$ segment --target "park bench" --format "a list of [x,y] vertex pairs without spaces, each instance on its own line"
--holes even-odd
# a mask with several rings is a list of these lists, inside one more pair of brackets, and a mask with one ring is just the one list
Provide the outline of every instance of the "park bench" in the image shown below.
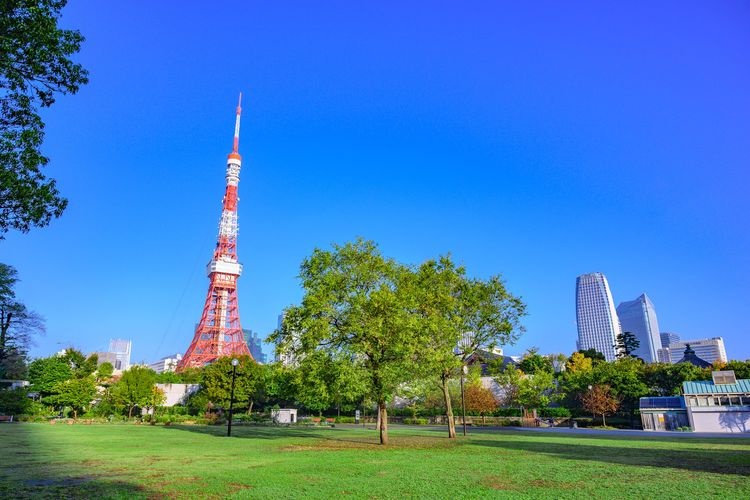
[[13,415],[0,415],[0,422],[13,422]]

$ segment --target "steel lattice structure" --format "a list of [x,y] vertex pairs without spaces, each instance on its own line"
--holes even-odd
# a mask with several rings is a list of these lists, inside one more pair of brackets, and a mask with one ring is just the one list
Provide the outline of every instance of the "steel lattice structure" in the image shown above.
[[241,108],[241,93],[236,113],[233,149],[228,158],[226,173],[226,187],[217,243],[212,259],[207,266],[207,273],[210,281],[208,291],[200,321],[195,331],[194,337],[184,356],[177,366],[177,372],[189,367],[200,367],[215,361],[218,357],[237,355],[251,355],[245,341],[240,322],[237,294],[237,281],[243,270],[237,259],[238,218],[237,213],[239,175],[241,167],[241,157],[238,151]]

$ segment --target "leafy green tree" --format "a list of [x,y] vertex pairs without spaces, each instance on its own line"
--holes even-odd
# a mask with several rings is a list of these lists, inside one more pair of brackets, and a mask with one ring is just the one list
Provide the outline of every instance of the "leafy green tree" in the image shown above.
[[99,383],[105,383],[111,379],[113,375],[114,371],[113,365],[109,362],[104,362],[99,365],[96,371],[97,375],[97,379]]
[[54,387],[60,383],[64,382],[73,377],[73,372],[70,366],[62,357],[55,356],[37,359],[31,362],[29,366],[29,380],[31,384],[31,388],[34,392],[38,392],[43,398],[54,394]]
[[601,363],[595,367],[593,375],[594,385],[607,384],[611,389],[613,394],[617,396],[621,404],[621,409],[630,415],[631,425],[634,420],[635,411],[639,408],[639,398],[649,395],[649,387],[644,383],[643,371],[645,364],[639,359],[628,357],[607,363]]
[[553,374],[549,372],[540,371],[532,375],[526,375],[521,378],[521,383],[518,390],[517,398],[519,403],[523,408],[530,409],[537,409],[546,408],[553,400],[554,395],[553,391],[555,387]]
[[503,391],[502,403],[506,407],[519,407],[527,409],[538,409],[547,407],[553,399],[552,391],[555,387],[553,374],[542,370],[533,375],[527,375],[515,367],[508,366],[494,378]]
[[49,161],[40,151],[44,133],[44,124],[39,114],[39,107],[49,107],[54,103],[56,94],[75,94],[88,80],[86,70],[69,58],[79,50],[83,38],[78,31],[58,29],[58,20],[66,0],[4,0],[0,5],[0,240],[10,228],[26,232],[32,227],[45,227],[53,217],[60,217],[68,202],[60,196],[54,180],[46,179],[41,170]]
[[135,407],[144,408],[148,407],[152,399],[153,394],[152,390],[155,384],[156,374],[152,369],[140,366],[134,366],[123,373],[120,379],[110,389],[114,400],[119,404],[125,406],[128,410],[128,418],[132,417],[132,414]]
[[43,399],[45,402],[65,407],[70,406],[73,411],[73,417],[77,419],[78,411],[84,411],[89,406],[97,395],[96,382],[94,378],[90,376],[84,377],[75,377],[57,384],[53,388],[53,394]]
[[98,355],[94,354],[87,357],[80,351],[69,346],[60,357],[63,360],[71,367],[73,377],[82,378],[88,377],[96,371],[98,362]]
[[540,372],[553,373],[554,370],[552,361],[549,357],[543,356],[538,353],[538,348],[533,347],[529,349],[523,356],[521,361],[518,366],[526,375],[533,375]]
[[363,371],[367,396],[376,402],[380,418],[380,441],[384,446],[388,442],[386,405],[399,385],[409,380],[415,372],[414,362],[416,350],[426,342],[419,338],[420,330],[415,323],[416,299],[409,289],[410,272],[407,268],[381,255],[374,242],[361,240],[341,246],[335,245],[332,251],[315,249],[312,255],[302,263],[300,273],[304,294],[301,305],[287,308],[281,328],[270,337],[277,345],[277,352],[291,354],[300,359],[318,349],[323,350],[334,356],[355,360],[357,368]]
[[622,332],[616,336],[616,342],[614,348],[618,358],[627,357],[636,357],[633,353],[639,348],[640,342],[636,336],[631,332]]
[[593,348],[589,348],[589,349],[577,351],[576,352],[580,353],[584,356],[592,360],[593,363],[595,364],[606,361],[605,356],[600,352]]
[[468,358],[474,354],[479,347],[490,348],[515,342],[523,330],[519,320],[525,313],[525,306],[521,300],[508,292],[500,276],[494,276],[485,281],[466,277],[464,268],[455,266],[450,257],[444,256],[436,260],[429,260],[421,265],[413,275],[412,293],[417,299],[417,323],[426,342],[417,352],[417,363],[422,377],[431,377],[436,379],[442,391],[449,424],[448,429],[450,438],[456,437],[449,382],[460,373]]
[[233,372],[232,359],[238,359],[238,365],[236,369],[234,396],[235,408],[247,408],[250,413],[256,393],[262,381],[262,368],[249,355],[218,358],[215,362],[203,368],[202,373],[201,385],[213,407],[220,407],[227,410],[230,405],[232,373]]
[[26,351],[33,335],[45,332],[42,318],[34,312],[28,310],[24,304],[16,300],[14,287],[18,281],[17,270],[11,266],[0,263],[0,378],[22,378],[25,374],[25,365]]
[[698,380],[711,380],[711,370],[698,367],[689,363],[666,364],[664,363],[652,363],[643,366],[642,379],[644,383],[648,388],[650,394],[661,396],[680,395],[683,382]]
[[[588,386],[594,384],[593,364],[593,360],[585,355],[581,352],[574,352],[567,361],[566,366],[566,370],[559,375],[558,380],[558,390],[566,407],[570,408],[579,407],[581,402],[581,395],[588,390]],[[597,361],[600,363],[604,361]]]
[[24,388],[18,388],[14,389],[0,389],[0,414],[5,415],[19,415],[29,413],[32,402],[27,395],[27,390]]

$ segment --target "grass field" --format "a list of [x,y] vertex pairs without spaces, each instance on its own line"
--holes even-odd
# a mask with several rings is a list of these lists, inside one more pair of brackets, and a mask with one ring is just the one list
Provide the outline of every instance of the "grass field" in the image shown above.
[[224,437],[225,428],[194,426],[4,424],[0,426],[0,498],[46,497],[51,498],[148,498],[173,497],[328,498],[342,496],[374,498],[597,498],[711,497],[750,498],[750,440],[572,435],[525,432],[516,430],[472,431],[470,437],[449,441],[443,431],[395,426],[391,431],[391,446],[379,447],[375,430],[328,428],[323,429],[234,427],[232,439]]

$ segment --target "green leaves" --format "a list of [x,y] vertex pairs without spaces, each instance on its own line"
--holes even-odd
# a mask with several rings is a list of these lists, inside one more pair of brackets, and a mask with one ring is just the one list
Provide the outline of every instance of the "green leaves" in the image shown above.
[[7,0],[0,3],[0,237],[11,228],[26,232],[32,227],[46,226],[53,217],[59,217],[67,206],[67,200],[61,197],[54,180],[48,179],[40,171],[49,161],[40,151],[44,135],[44,125],[37,111],[37,107],[50,107],[54,102],[56,94],[75,94],[83,84],[88,82],[87,71],[69,58],[78,51],[83,38],[78,31],[57,29],[57,21],[66,1],[44,0]]

